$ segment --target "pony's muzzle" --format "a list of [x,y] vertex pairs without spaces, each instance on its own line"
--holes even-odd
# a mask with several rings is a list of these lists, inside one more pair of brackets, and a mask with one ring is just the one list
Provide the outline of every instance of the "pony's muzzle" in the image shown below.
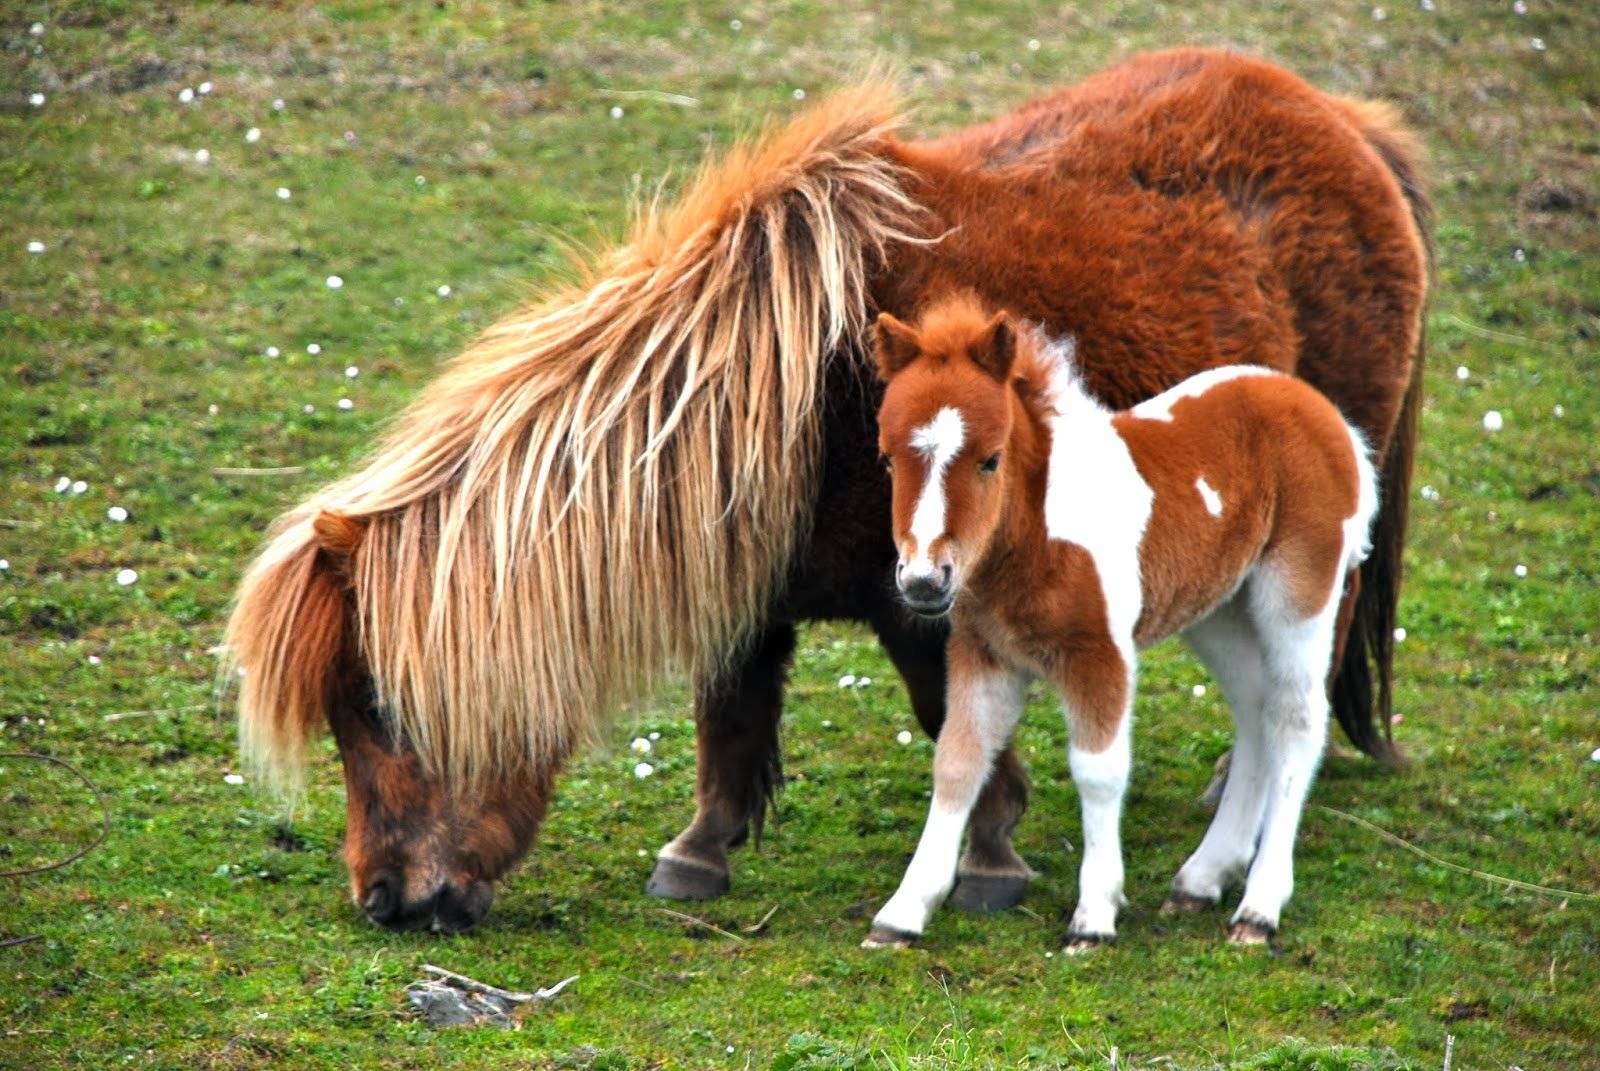
[[470,929],[486,915],[494,900],[493,884],[479,879],[462,887],[450,882],[443,883],[428,897],[412,901],[405,900],[402,879],[397,875],[381,877],[369,884],[361,902],[361,907],[371,922],[392,930],[431,930],[435,932],[454,933]]
[[923,617],[940,617],[948,612],[953,602],[955,589],[953,565],[947,561],[935,566],[928,562],[910,566],[902,562],[896,568],[896,583],[903,600],[909,609]]

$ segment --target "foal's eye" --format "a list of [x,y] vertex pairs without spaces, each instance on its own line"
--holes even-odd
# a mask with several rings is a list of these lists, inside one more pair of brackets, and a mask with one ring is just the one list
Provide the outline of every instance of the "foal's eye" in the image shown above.
[[997,471],[1000,464],[1001,454],[996,452],[980,462],[979,471],[985,474],[991,474]]

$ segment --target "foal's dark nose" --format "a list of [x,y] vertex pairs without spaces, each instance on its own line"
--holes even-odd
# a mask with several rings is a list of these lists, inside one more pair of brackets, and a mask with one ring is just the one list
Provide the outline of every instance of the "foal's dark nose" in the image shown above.
[[904,601],[914,612],[926,616],[940,616],[947,612],[953,600],[952,585],[952,566],[948,563],[943,563],[934,571],[909,574],[903,567],[897,570],[897,581]]

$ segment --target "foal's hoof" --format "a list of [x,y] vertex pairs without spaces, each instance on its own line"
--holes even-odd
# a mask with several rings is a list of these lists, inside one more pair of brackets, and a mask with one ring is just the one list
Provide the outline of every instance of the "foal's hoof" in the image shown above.
[[970,874],[959,876],[950,896],[950,901],[957,906],[972,911],[987,912],[1002,911],[1016,906],[1025,898],[1029,878],[1019,875],[989,874]]
[[1068,935],[1062,950],[1064,955],[1075,956],[1087,954],[1095,950],[1115,943],[1116,938],[1114,934],[1074,934]]
[[1277,927],[1254,915],[1244,915],[1231,924],[1228,935],[1229,944],[1240,946],[1259,946],[1268,944],[1277,932]]
[[725,871],[664,855],[659,857],[646,887],[647,894],[664,899],[698,901],[712,899],[726,892],[730,886],[730,877]]
[[874,925],[865,939],[861,942],[861,947],[867,949],[892,948],[902,949],[913,947],[920,935],[882,925]]
[[1172,891],[1160,907],[1160,914],[1169,916],[1203,911],[1215,906],[1215,900],[1184,893]]

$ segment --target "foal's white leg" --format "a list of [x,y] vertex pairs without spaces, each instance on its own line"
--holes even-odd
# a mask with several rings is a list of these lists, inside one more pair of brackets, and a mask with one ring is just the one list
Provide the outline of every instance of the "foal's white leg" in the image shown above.
[[1114,939],[1117,912],[1124,902],[1124,872],[1119,825],[1131,767],[1131,731],[1134,676],[1131,639],[1121,650],[1108,642],[1103,649],[1071,658],[1060,681],[1070,736],[1069,765],[1080,799],[1084,840],[1078,903],[1068,928],[1065,952],[1081,952]]
[[1261,708],[1266,688],[1266,668],[1260,643],[1241,596],[1218,608],[1213,614],[1184,633],[1184,638],[1216,677],[1230,706],[1236,730],[1231,762],[1216,813],[1201,843],[1175,876],[1164,911],[1188,910],[1218,903],[1226,885],[1244,873],[1254,855],[1268,790],[1268,767],[1265,759]]
[[995,758],[1011,738],[1023,705],[1025,679],[969,646],[958,634],[950,639],[947,714],[936,745],[933,798],[925,828],[898,890],[877,914],[863,947],[906,946],[921,934],[934,910],[944,901],[954,883],[962,835],[973,807],[992,770]]
[[1229,939],[1236,943],[1262,943],[1276,933],[1282,909],[1293,891],[1293,849],[1304,804],[1326,743],[1329,708],[1326,685],[1338,604],[1331,593],[1326,610],[1309,620],[1291,621],[1270,583],[1263,583],[1252,594],[1252,607],[1265,656],[1266,687],[1262,708],[1262,737],[1268,771],[1264,813],[1255,859],[1251,867],[1240,906],[1234,916]]

